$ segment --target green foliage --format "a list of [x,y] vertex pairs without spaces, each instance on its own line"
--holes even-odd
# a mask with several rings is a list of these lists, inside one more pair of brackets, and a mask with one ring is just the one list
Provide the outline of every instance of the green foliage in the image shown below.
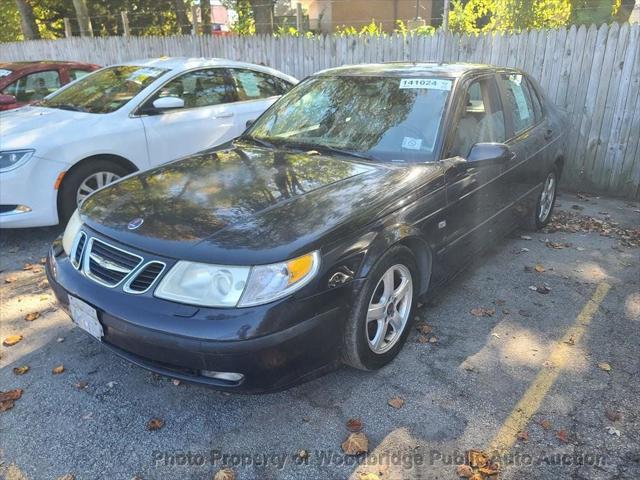
[[449,16],[449,29],[456,32],[477,33],[490,31],[505,32],[512,32],[535,28],[555,28],[567,25],[571,21],[572,5],[572,0],[452,0]]
[[435,34],[436,28],[432,26],[428,25],[422,25],[415,28],[409,28],[403,20],[396,20],[396,27],[394,33],[404,36],[429,36]]
[[8,42],[22,40],[23,38],[22,32],[20,26],[20,17],[14,0],[0,0],[0,42]]
[[224,5],[228,8],[234,9],[238,16],[238,20],[231,25],[231,31],[240,35],[251,35],[255,34],[255,21],[249,0],[225,0]]
[[348,36],[373,37],[383,37],[387,35],[383,29],[382,24],[377,24],[373,18],[370,23],[364,26],[359,30],[352,26],[348,26],[344,25],[336,27],[336,35],[343,37]]

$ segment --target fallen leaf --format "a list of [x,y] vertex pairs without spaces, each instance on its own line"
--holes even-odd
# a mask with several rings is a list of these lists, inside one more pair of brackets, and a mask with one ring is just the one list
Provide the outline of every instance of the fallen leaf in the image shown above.
[[622,420],[622,416],[621,412],[607,409],[606,411],[605,409],[605,415],[610,421],[614,422]]
[[522,235],[521,234],[520,239],[525,240],[530,240],[533,238],[530,236],[526,235]]
[[151,418],[147,423],[147,429],[150,431],[155,431],[161,429],[164,425],[165,424],[164,420],[157,418]]
[[489,476],[496,475],[499,473],[499,469],[497,466],[493,465],[487,465],[487,466],[479,468],[479,472],[485,475]]
[[475,316],[480,317],[490,317],[494,315],[495,313],[495,309],[493,308],[489,308],[479,307],[471,310],[470,313]]
[[568,443],[568,435],[566,431],[565,430],[561,430],[556,433],[556,437],[562,442],[564,443]]
[[40,316],[40,312],[38,311],[34,311],[36,312],[31,312],[26,315],[24,319],[30,322],[35,320],[39,318]]
[[416,325],[416,329],[422,334],[426,334],[424,335],[431,333],[433,327],[423,322],[422,322]]
[[72,474],[69,473],[57,478],[57,480],[76,480],[76,477]]
[[29,371],[30,367],[26,365],[22,365],[24,366],[21,366],[13,368],[13,373],[17,375],[23,375],[27,373]]
[[361,432],[351,433],[347,439],[340,445],[342,449],[345,454],[353,456],[368,452],[368,439],[365,434]]
[[309,458],[309,453],[307,450],[303,449],[299,451],[297,455],[299,459],[305,459]]
[[529,436],[528,431],[519,431],[517,435],[517,439],[523,442],[528,442],[529,438]]
[[8,347],[12,346],[18,343],[23,339],[22,335],[16,334],[18,335],[11,335],[6,337],[3,341],[3,346]]
[[28,264],[24,264],[23,269],[23,270],[27,271],[32,270],[35,266],[35,265],[27,263]]
[[41,257],[40,260],[40,264],[44,264],[42,265],[46,264],[46,257]]
[[531,317],[531,313],[526,310],[521,309],[521,310],[518,311],[518,314],[524,317]]
[[400,409],[404,404],[405,400],[400,397],[396,396],[388,400],[388,405],[396,409]]
[[544,285],[537,285],[534,290],[541,294],[546,294],[550,293],[551,289],[548,286]]
[[547,419],[545,419],[540,422],[541,427],[545,430],[548,430],[552,428],[552,423]]
[[14,401],[20,399],[23,393],[23,389],[17,388],[19,389],[15,389],[4,392],[0,392],[0,401]]
[[346,428],[351,432],[358,432],[362,430],[363,426],[363,424],[361,420],[356,418],[351,418],[347,420],[346,424]]
[[549,248],[556,249],[562,249],[569,245],[559,242],[548,241],[544,244]]
[[598,364],[598,366],[599,368],[604,371],[609,372],[613,369],[612,368],[610,364],[606,362],[602,362]]
[[17,277],[13,276],[11,276],[6,278],[5,279],[5,283],[13,283],[17,281]]
[[3,401],[0,401],[0,412],[4,412],[11,409],[14,406],[15,402],[14,400],[7,400]]
[[172,381],[173,385],[177,386],[181,385],[181,381],[178,379],[172,379]]
[[483,452],[479,450],[469,450],[467,454],[469,463],[473,467],[483,467],[487,465],[489,461],[489,456]]
[[540,264],[536,264],[534,268],[534,269],[537,273],[541,273],[545,272],[545,268],[541,265]]
[[433,336],[429,338],[429,343],[434,344],[438,342],[438,338],[435,336]]
[[76,382],[75,386],[78,390],[82,390],[88,387],[88,382],[86,381],[81,381],[77,383]]
[[612,426],[607,426],[606,429],[607,432],[612,435],[616,435],[619,437],[621,436],[621,432],[619,430]]
[[472,468],[468,465],[464,464],[462,464],[457,466],[456,470],[456,474],[460,477],[465,478],[470,478],[474,475]]
[[223,468],[225,469],[218,470],[215,474],[213,478],[213,480],[235,480],[236,476],[235,471],[229,468]]
[[375,473],[371,472],[361,472],[359,478],[359,480],[381,480],[379,475]]
[[551,369],[555,368],[555,364],[552,361],[548,360],[544,362],[543,363],[543,367]]
[[61,364],[52,369],[52,374],[56,375],[59,374],[63,373],[65,370],[64,366],[65,365]]
[[479,473],[475,473],[471,478],[470,476],[470,480],[484,480],[483,476]]
[[418,338],[418,343],[425,344],[429,342],[429,337],[428,337],[425,335],[420,335]]

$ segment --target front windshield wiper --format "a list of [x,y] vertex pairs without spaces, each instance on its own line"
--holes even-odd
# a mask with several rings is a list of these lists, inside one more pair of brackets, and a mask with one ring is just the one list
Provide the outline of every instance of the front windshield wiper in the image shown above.
[[252,136],[246,135],[248,136],[239,136],[238,140],[251,142],[267,148],[277,148],[273,143],[263,139]]
[[295,148],[305,149],[309,151],[316,151],[320,153],[329,153],[343,155],[365,160],[377,162],[379,160],[365,153],[350,150],[332,146],[319,144],[295,143],[287,143],[284,145]]
[[47,108],[56,108],[64,110],[82,112],[87,112],[87,110],[83,108],[70,104],[47,104],[43,103],[38,106],[41,106]]

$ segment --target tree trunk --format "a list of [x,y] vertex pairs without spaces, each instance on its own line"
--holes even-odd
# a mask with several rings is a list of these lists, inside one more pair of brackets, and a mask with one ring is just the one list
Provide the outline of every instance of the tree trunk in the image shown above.
[[186,6],[184,0],[175,0],[176,15],[176,19],[180,33],[187,35],[191,32],[191,25],[187,16],[186,11]]
[[269,34],[273,33],[273,26],[274,18],[273,20],[274,0],[249,0],[254,14],[255,28],[257,34]]
[[629,18],[629,23],[640,23],[640,0],[635,0],[635,3],[632,11]]
[[200,0],[201,18],[203,34],[208,35],[212,34],[211,27],[211,11],[210,0]]
[[21,22],[21,27],[25,40],[41,39],[35,19],[32,6],[27,0],[16,0],[16,4],[20,14]]
[[92,27],[87,7],[86,0],[73,0],[73,5],[76,12],[77,20],[79,25],[81,37],[93,36]]

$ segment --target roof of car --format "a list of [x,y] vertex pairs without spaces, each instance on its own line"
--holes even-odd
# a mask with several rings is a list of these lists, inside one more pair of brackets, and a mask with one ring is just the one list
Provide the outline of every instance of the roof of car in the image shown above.
[[82,62],[69,61],[47,60],[42,60],[38,61],[24,61],[4,62],[0,62],[0,68],[4,69],[15,70],[19,70],[33,66],[44,65],[48,66],[53,65],[93,65]]
[[466,73],[472,71],[497,69],[496,66],[485,64],[459,63],[439,63],[417,62],[389,62],[381,63],[350,65],[328,69],[319,72],[315,75],[368,75],[391,76],[408,76],[425,75],[457,78]]
[[[257,66],[253,64],[220,58],[200,58],[178,57],[161,57],[157,58],[142,59],[124,62],[120,65],[132,65],[148,67],[154,67],[170,69],[185,69],[214,66]],[[260,67],[262,65],[256,65]]]

